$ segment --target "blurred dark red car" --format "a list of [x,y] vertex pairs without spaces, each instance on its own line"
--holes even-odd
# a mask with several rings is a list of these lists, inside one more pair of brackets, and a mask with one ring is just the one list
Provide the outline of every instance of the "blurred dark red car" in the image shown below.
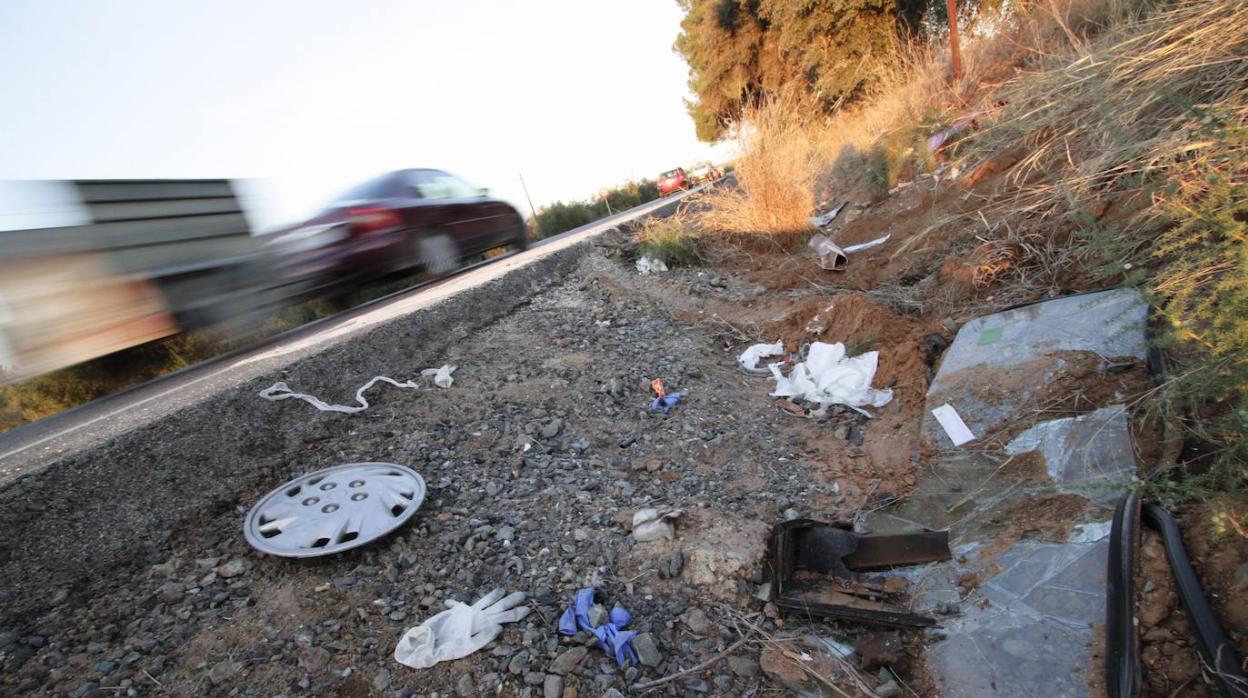
[[658,191],[660,196],[664,196],[680,190],[686,189],[689,184],[687,175],[683,168],[678,168],[663,173],[659,176],[658,183]]
[[465,258],[493,248],[511,245],[521,249],[527,247],[527,229],[521,216],[511,205],[488,196],[487,191],[444,171],[429,169],[406,169],[385,174],[354,187],[333,200],[324,211],[295,228],[270,236],[268,241],[284,280],[305,289],[321,289],[376,278],[387,274],[419,268],[437,275],[452,270]]

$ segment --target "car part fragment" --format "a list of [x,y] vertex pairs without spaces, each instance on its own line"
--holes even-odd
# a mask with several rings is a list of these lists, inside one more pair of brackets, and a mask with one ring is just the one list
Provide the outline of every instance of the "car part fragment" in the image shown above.
[[1138,528],[1140,518],[1160,534],[1181,600],[1197,639],[1197,645],[1208,676],[1224,698],[1248,698],[1248,680],[1241,670],[1238,658],[1210,606],[1188,556],[1177,522],[1166,510],[1156,504],[1142,503],[1140,494],[1132,491],[1119,505],[1115,514],[1111,538],[1107,614],[1106,686],[1109,698],[1133,698],[1139,694],[1139,641],[1135,618],[1134,579],[1134,558],[1139,539]]
[[341,465],[305,474],[278,487],[255,504],[245,519],[244,532],[248,543],[261,552],[284,557],[315,557],[339,552],[364,545],[393,531],[408,521],[423,502],[426,491],[424,479],[410,468],[394,464],[369,462]]
[[927,531],[919,533],[892,535],[858,535],[849,530],[809,519],[796,519],[779,524],[773,534],[773,592],[776,605],[787,610],[890,627],[917,628],[932,626],[935,622],[933,618],[908,612],[898,601],[910,585],[904,578],[886,575],[868,575],[861,572],[951,559],[947,531]]
[[1138,652],[1139,642],[1139,630],[1135,620],[1135,593],[1134,578],[1136,563],[1136,553],[1140,539],[1139,520],[1142,496],[1137,492],[1132,492],[1118,503],[1112,521],[1108,558],[1106,624],[1106,692],[1110,698],[1139,695],[1140,675]]

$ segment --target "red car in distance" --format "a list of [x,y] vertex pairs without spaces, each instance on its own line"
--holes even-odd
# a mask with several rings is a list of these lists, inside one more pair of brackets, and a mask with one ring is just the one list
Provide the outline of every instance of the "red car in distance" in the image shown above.
[[678,168],[663,173],[659,176],[657,184],[658,190],[660,196],[665,196],[674,192],[687,189],[690,184],[687,174],[683,168]]

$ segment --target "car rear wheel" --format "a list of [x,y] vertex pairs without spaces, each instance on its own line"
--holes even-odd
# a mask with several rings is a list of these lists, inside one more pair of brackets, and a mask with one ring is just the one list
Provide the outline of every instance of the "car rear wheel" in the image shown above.
[[527,249],[529,245],[528,229],[524,223],[521,223],[516,226],[516,231],[514,234],[512,243],[517,251],[523,251]]
[[449,235],[442,231],[434,230],[421,235],[417,244],[417,261],[424,271],[434,274],[443,274],[448,273],[458,267],[459,261],[459,249]]

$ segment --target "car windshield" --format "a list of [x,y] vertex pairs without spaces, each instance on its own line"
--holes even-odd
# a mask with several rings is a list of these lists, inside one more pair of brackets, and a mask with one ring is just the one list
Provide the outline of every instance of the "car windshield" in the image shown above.
[[408,173],[409,184],[415,187],[422,198],[433,199],[455,199],[476,197],[482,195],[482,189],[458,177],[439,170],[413,170]]
[[394,195],[393,188],[393,178],[389,173],[367,181],[348,190],[331,200],[330,207],[338,207],[355,203],[386,198]]
[[661,174],[661,178],[668,178],[673,177],[679,174],[680,170],[674,170],[666,172]]

